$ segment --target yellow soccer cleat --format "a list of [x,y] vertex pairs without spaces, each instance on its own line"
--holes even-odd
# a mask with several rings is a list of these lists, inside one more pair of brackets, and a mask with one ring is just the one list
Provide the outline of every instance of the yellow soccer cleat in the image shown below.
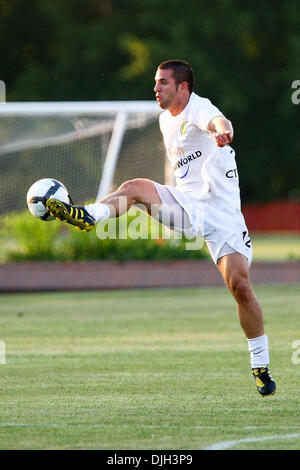
[[75,226],[79,229],[83,231],[88,231],[92,230],[95,225],[95,219],[89,214],[85,208],[81,206],[77,206],[66,203],[56,199],[51,198],[46,201],[46,207],[50,214],[60,220],[68,223]]
[[267,367],[262,367],[260,368],[253,368],[252,371],[253,377],[254,377],[258,392],[263,396],[273,395],[275,393],[276,389],[276,384],[271,375]]

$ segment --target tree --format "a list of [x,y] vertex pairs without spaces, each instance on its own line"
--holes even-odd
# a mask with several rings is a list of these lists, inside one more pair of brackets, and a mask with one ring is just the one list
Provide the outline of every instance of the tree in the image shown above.
[[234,148],[236,149],[243,197],[245,201],[264,200],[288,197],[299,197],[300,175],[298,159],[300,142],[296,136],[299,108],[291,102],[291,83],[299,78],[300,24],[297,1],[293,0],[284,2],[267,0],[254,4],[240,0],[226,0],[218,1],[190,0],[186,5],[180,0],[85,0],[69,0],[59,1],[31,0],[29,9],[26,0],[3,0],[0,4],[0,41],[7,46],[1,55],[1,79],[6,82],[8,100],[112,100],[153,99],[154,74],[158,64],[168,58],[181,58],[190,62],[196,74],[196,92],[211,99],[234,124],[235,132]]

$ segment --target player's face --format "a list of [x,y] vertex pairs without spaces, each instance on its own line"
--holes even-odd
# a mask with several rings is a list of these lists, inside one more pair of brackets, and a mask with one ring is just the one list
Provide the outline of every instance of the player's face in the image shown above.
[[156,83],[154,89],[159,106],[163,109],[169,109],[174,103],[178,99],[178,95],[176,83],[173,77],[173,73],[171,69],[161,70],[163,69],[158,69],[155,76],[155,81]]

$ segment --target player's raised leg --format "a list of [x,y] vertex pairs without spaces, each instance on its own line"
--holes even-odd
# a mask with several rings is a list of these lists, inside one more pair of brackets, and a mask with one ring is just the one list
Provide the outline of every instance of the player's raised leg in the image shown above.
[[[142,178],[137,178],[125,182],[119,187],[117,191],[110,194],[101,200],[99,204],[106,204],[110,209],[110,217],[118,217],[128,210],[132,205],[141,204],[145,207],[150,215],[154,205],[161,205],[161,200],[153,182],[151,180]],[[87,206],[87,210],[94,213],[96,220],[97,218],[97,211],[99,203],[98,203]]]
[[161,204],[160,198],[152,181],[147,179],[137,178],[123,183],[115,192],[111,193],[97,203],[84,206],[79,206],[68,204],[53,198],[48,200],[46,205],[51,214],[61,220],[76,226],[82,230],[91,230],[96,223],[112,217],[117,217],[123,214],[134,204],[141,204],[145,207],[150,215],[152,208]]
[[275,394],[276,385],[269,373],[268,367],[269,363],[269,355],[268,338],[264,332],[263,315],[261,307],[256,297],[251,284],[249,272],[248,261],[246,257],[239,253],[233,253],[224,256],[218,260],[218,267],[222,275],[225,282],[237,303],[240,323],[248,341],[248,347],[250,354],[250,360],[253,374],[259,393],[264,396]]

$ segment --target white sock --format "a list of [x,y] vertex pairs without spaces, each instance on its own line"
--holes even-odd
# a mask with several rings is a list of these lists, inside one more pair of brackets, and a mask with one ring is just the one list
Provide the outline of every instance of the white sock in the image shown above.
[[265,367],[269,365],[269,354],[268,339],[267,335],[263,335],[256,338],[248,339],[248,349],[250,353],[250,360],[252,368],[256,368]]
[[97,223],[104,220],[109,218],[110,216],[110,211],[109,207],[105,204],[101,203],[95,203],[88,205],[84,206],[90,215],[94,218],[96,223]]

